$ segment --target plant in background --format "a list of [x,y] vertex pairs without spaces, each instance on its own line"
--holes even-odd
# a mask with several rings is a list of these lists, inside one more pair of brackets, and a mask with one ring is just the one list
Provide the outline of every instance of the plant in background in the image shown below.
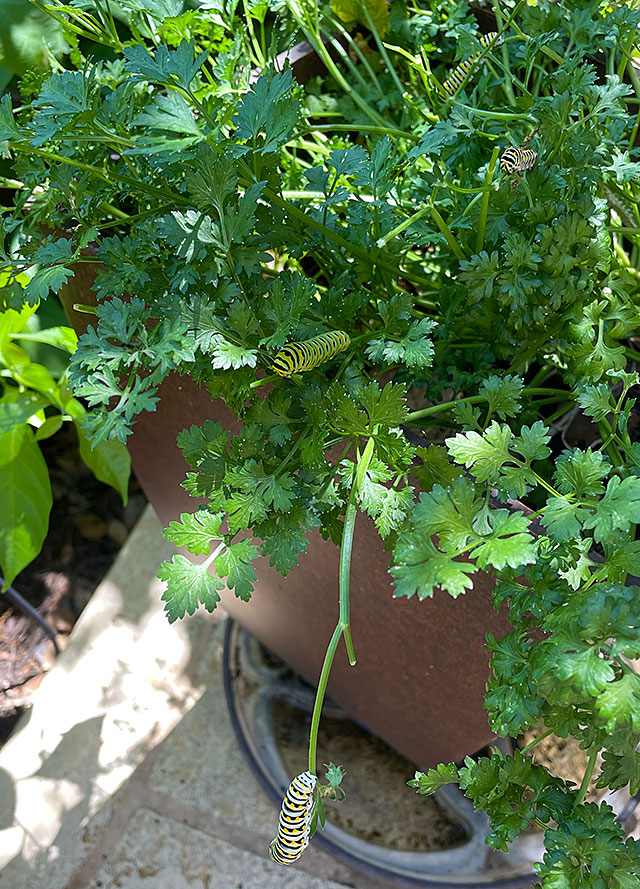
[[[262,555],[285,576],[298,562],[313,526],[340,545],[340,616],[321,672],[309,744],[309,772],[315,777],[317,730],[330,667],[342,637],[354,663],[349,616],[349,562],[357,510],[369,514],[392,553],[396,595],[428,598],[438,587],[456,596],[468,589],[478,568],[496,576],[495,604],[507,603],[514,632],[490,641],[492,673],[486,697],[492,725],[499,734],[517,734],[538,721],[587,749],[590,764],[578,791],[533,764],[526,751],[440,767],[414,779],[422,793],[454,780],[491,817],[491,844],[500,849],[533,823],[545,830],[547,853],[539,869],[543,886],[632,886],[640,874],[640,858],[606,806],[583,802],[596,764],[601,761],[599,785],[611,788],[640,785],[640,680],[630,661],[640,653],[636,587],[624,585],[640,568],[635,530],[640,517],[640,445],[633,437],[635,374],[626,372],[639,315],[640,164],[634,160],[640,84],[630,63],[640,20],[638,10],[590,2],[496,7],[496,37],[483,38],[466,4],[346,4],[336,0],[331,10],[292,0],[268,17],[261,7],[202,9],[164,18],[150,1],[144,27],[122,39],[111,16],[55,2],[54,15],[83,39],[99,39],[109,58],[51,76],[30,108],[14,113],[6,97],[0,107],[0,138],[21,184],[14,211],[4,215],[4,231],[20,231],[19,243],[3,253],[9,277],[38,264],[24,291],[31,305],[68,280],[89,240],[97,245],[97,323],[80,340],[70,371],[75,394],[91,405],[84,427],[94,444],[126,439],[140,410],[154,410],[159,382],[171,371],[192,375],[231,408],[244,424],[235,436],[213,421],[183,431],[178,441],[191,470],[184,485],[208,505],[168,525],[166,537],[206,560],[197,566],[180,555],[161,567],[169,620],[216,606],[223,580],[243,600],[253,594],[254,560]],[[249,90],[251,65],[262,65],[300,33],[310,40],[330,74],[304,91],[290,73],[267,67]],[[566,438],[578,413],[592,421],[594,433],[590,447]],[[305,341],[331,333],[347,348],[313,357]],[[445,446],[423,446],[415,436],[435,425],[450,429]],[[42,223],[75,226],[71,237],[42,233]],[[353,20],[369,32],[368,40],[344,27]],[[535,512],[512,508],[514,497],[525,498]],[[243,29],[230,50],[226,41],[241,22]],[[8,290],[17,310],[23,294]],[[601,47],[600,74],[591,57]],[[322,820],[322,790],[314,813]]]
[[34,5],[17,0],[0,0],[0,15],[3,25],[0,35],[0,90],[4,90],[14,77],[26,77],[25,84],[41,85],[44,78],[50,74],[55,65],[56,58],[63,56],[68,49],[64,36],[62,26],[53,22],[46,12],[37,9]]

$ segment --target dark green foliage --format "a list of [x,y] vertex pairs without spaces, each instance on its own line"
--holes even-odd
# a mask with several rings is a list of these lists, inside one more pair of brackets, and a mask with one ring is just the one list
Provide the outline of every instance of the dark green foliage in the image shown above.
[[[226,403],[243,425],[233,436],[211,420],[181,433],[178,442],[191,469],[183,485],[206,505],[167,527],[166,536],[206,561],[197,566],[179,554],[161,568],[169,620],[216,606],[224,583],[244,601],[254,592],[256,558],[263,556],[284,575],[298,564],[312,528],[338,542],[363,452],[371,456],[351,500],[372,518],[391,551],[396,596],[428,598],[439,588],[456,597],[470,589],[478,569],[494,574],[494,604],[508,607],[513,632],[488,642],[492,662],[486,701],[491,726],[500,734],[516,734],[541,720],[559,735],[576,737],[591,759],[602,753],[601,787],[639,787],[640,679],[629,661],[640,656],[639,589],[625,583],[640,572],[640,445],[635,439],[635,374],[625,372],[639,318],[640,164],[634,145],[640,87],[626,68],[636,42],[640,13],[628,5],[611,8],[594,1],[506,6],[505,43],[488,51],[453,98],[440,88],[454,64],[478,50],[479,29],[467,2],[420,5],[391,4],[385,53],[372,35],[362,64],[336,67],[323,47],[335,26],[320,9],[310,18],[254,6],[191,10],[152,4],[148,15],[126,13],[131,40],[75,3],[64,8],[82,37],[98,39],[108,57],[83,59],[77,36],[71,39],[78,68],[45,79],[32,105],[14,112],[7,96],[0,102],[0,140],[17,182],[15,207],[3,211],[2,274],[5,305],[36,304],[76,274],[88,248],[97,248],[97,324],[82,337],[70,368],[73,388],[93,408],[84,425],[95,446],[127,438],[140,411],[156,409],[158,388],[168,373],[188,374]],[[506,759],[496,752],[490,758],[439,767],[412,782],[423,793],[455,780],[491,821],[490,844],[501,850],[532,823],[546,831],[546,853],[538,873],[547,889],[637,885],[638,856],[604,807],[583,804],[584,792],[561,783],[519,751]],[[333,330],[348,332],[352,346],[311,371],[277,379],[270,371],[275,354],[286,344]],[[268,61],[301,34],[313,40],[332,74],[303,88]],[[500,170],[499,157],[509,145],[538,152],[533,168],[511,177]],[[435,422],[449,430],[444,446],[426,447],[422,435]],[[588,448],[566,430],[573,409],[584,420]],[[24,298],[16,281],[29,270]],[[328,780],[337,789],[338,766]]]

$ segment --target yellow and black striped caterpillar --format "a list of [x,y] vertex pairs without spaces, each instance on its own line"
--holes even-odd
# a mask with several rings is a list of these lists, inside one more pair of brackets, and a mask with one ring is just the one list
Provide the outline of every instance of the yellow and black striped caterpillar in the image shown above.
[[327,361],[347,348],[351,341],[349,335],[342,331],[332,331],[301,342],[288,343],[275,356],[271,369],[280,376],[288,377],[296,373],[310,370]]
[[271,843],[269,847],[269,857],[278,863],[287,865],[296,861],[307,847],[309,840],[313,803],[313,796],[317,778],[307,770],[294,778],[287,790],[280,813],[277,837]]
[[[452,97],[462,84],[466,75],[473,66],[476,59],[482,54],[480,50],[467,58],[458,65],[443,84],[444,90]],[[490,32],[477,38],[484,48],[488,48],[493,45],[497,46],[503,43],[503,38],[496,32]]]
[[530,149],[521,149],[511,145],[502,155],[500,159],[500,167],[503,172],[510,174],[522,172],[530,169],[535,165],[537,158],[537,153]]

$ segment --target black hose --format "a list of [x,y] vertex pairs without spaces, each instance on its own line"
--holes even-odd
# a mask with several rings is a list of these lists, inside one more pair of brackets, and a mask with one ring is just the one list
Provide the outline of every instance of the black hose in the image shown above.
[[[57,642],[55,630],[51,626],[33,606],[13,587],[9,586],[4,594],[26,614],[32,618],[45,632],[51,639],[53,643],[56,656],[61,652]],[[0,585],[4,585],[4,578],[0,577]]]
[[630,798],[624,807],[616,817],[616,821],[623,826],[633,813],[640,802],[640,790],[635,795]]

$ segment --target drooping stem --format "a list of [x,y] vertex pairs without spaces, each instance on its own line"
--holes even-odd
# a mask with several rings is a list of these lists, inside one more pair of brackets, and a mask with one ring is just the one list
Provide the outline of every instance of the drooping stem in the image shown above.
[[326,651],[315,698],[309,737],[309,770],[312,774],[316,774],[316,760],[318,732],[321,713],[327,684],[332,664],[343,630],[340,621],[336,626]]
[[588,789],[595,766],[598,753],[598,749],[594,749],[590,755],[588,762],[580,787],[576,801],[575,806],[576,807],[582,803],[587,793]]
[[312,716],[309,739],[309,771],[316,775],[316,761],[318,732],[323,702],[332,665],[341,637],[344,637],[350,664],[355,665],[355,656],[350,627],[349,579],[354,529],[360,488],[373,454],[374,440],[370,438],[358,462],[346,509],[341,547],[339,577],[340,583],[339,618],[326,651],[317,689]]

